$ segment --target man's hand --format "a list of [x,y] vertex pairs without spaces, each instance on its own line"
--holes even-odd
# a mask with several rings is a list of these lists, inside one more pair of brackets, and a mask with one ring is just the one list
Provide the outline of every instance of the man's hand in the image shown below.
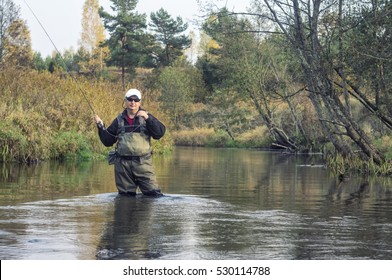
[[99,116],[95,114],[94,117],[94,119],[97,125],[99,125],[103,126],[103,122]]
[[149,117],[147,112],[143,110],[139,110],[137,114],[138,117],[143,117],[146,121]]

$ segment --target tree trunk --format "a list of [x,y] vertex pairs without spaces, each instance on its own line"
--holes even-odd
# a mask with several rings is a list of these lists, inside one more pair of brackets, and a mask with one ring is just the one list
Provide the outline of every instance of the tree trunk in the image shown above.
[[[309,97],[314,107],[321,122],[323,130],[326,136],[333,144],[339,153],[346,157],[352,155],[354,151],[353,147],[346,142],[346,139],[350,139],[352,143],[359,147],[364,159],[373,161],[378,164],[383,163],[383,158],[367,137],[365,133],[350,115],[348,109],[340,100],[337,92],[335,92],[331,82],[327,75],[328,65],[332,65],[332,62],[326,62],[322,57],[322,51],[318,31],[318,24],[322,0],[315,0],[311,3],[300,2],[297,0],[292,0],[293,23],[287,22],[287,18],[279,18],[278,14],[268,2],[268,0],[264,0],[275,20],[278,24],[299,55],[305,75],[305,77],[309,92]],[[307,20],[306,25],[303,21],[302,16],[303,11],[306,11]],[[287,24],[295,32],[289,32],[286,28]],[[299,5],[306,5],[304,8]]]
[[122,81],[122,86],[124,92],[125,90],[125,66],[126,68],[125,62],[125,58],[126,40],[126,35],[124,34],[123,33],[121,41],[122,43],[122,58],[121,69],[122,77],[121,75]]
[[260,116],[262,117],[263,121],[269,130],[270,133],[273,139],[277,142],[272,145],[280,148],[284,148],[292,152],[296,152],[300,150],[299,149],[295,143],[296,142],[292,141],[282,129],[278,128],[270,117],[263,109],[260,103],[256,97],[254,93],[250,93],[250,96],[255,105],[256,108]]

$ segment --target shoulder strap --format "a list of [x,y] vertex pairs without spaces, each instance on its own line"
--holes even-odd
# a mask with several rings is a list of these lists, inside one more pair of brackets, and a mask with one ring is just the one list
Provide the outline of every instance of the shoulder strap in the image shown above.
[[144,133],[148,132],[147,131],[146,121],[143,117],[139,117],[138,119],[139,121],[140,131]]
[[[122,113],[120,113],[117,117],[118,126],[118,130],[117,134],[124,134],[125,132],[125,125],[124,118]],[[145,133],[147,132],[146,121],[143,117],[138,117],[139,127],[140,127],[140,131]]]
[[125,128],[124,119],[121,112],[117,117],[118,125],[118,134],[121,134],[119,133],[124,134],[125,132]]

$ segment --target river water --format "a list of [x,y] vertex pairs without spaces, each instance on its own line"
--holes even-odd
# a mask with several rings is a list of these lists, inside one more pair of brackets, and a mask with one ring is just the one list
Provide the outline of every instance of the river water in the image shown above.
[[342,182],[335,178],[324,166],[320,155],[302,156],[251,150],[232,149],[186,148],[179,147],[169,156],[154,156],[154,164],[160,186],[165,195],[161,198],[151,198],[140,195],[133,197],[118,197],[114,183],[113,167],[104,162],[47,162],[35,165],[0,164],[0,259],[38,259],[83,260],[106,259],[215,259],[289,260],[296,259],[392,259],[392,180],[388,178],[347,178]]

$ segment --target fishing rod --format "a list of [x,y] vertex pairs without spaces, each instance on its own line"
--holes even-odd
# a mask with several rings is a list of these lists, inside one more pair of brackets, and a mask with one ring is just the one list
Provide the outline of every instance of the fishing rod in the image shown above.
[[77,85],[84,98],[94,115],[96,115],[95,111],[92,106],[87,97],[85,92],[81,87],[77,80],[69,71],[65,61],[63,57],[53,41],[48,33],[36,15],[32,9],[25,0],[24,1],[24,2],[31,12],[43,30],[50,41],[54,47],[61,60],[66,71]]

